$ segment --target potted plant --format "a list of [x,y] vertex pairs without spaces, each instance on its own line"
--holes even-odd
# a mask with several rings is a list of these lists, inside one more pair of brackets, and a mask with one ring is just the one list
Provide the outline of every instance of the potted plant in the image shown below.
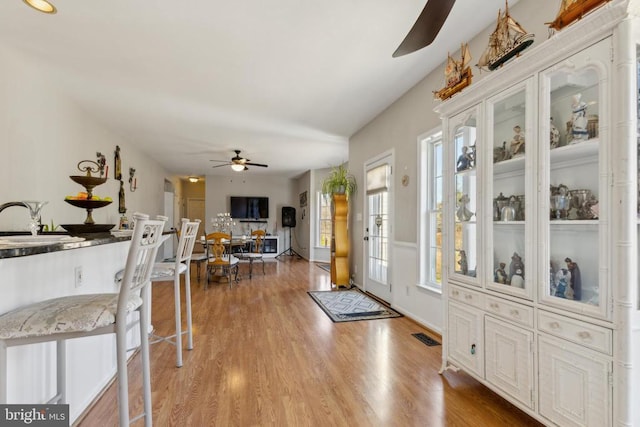
[[357,191],[357,184],[355,178],[343,164],[336,167],[333,167],[331,172],[324,180],[322,184],[322,191],[324,195],[339,194],[345,194],[348,200],[349,196]]

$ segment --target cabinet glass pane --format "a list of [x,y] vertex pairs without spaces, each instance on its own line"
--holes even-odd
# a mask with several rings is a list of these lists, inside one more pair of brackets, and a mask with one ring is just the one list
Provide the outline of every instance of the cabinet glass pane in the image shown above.
[[525,250],[525,160],[526,153],[525,142],[526,112],[526,93],[525,89],[492,104],[493,114],[493,186],[492,237],[493,259],[492,271],[494,284],[510,286],[509,290],[525,288],[525,265],[527,261]]
[[475,116],[466,120],[463,125],[456,128],[453,135],[456,158],[454,181],[456,211],[455,216],[453,243],[454,253],[452,258],[454,262],[453,271],[458,274],[471,277],[476,277],[476,271],[478,263],[477,242],[478,233],[476,221],[477,203],[476,154],[476,121]]
[[600,265],[599,246],[599,220],[600,213],[599,204],[601,183],[600,174],[600,145],[598,125],[600,111],[599,86],[600,77],[595,68],[587,67],[582,69],[558,71],[550,75],[549,84],[550,96],[549,114],[550,125],[548,149],[549,162],[548,220],[549,251],[550,261],[547,291],[549,296],[600,307],[599,284]]

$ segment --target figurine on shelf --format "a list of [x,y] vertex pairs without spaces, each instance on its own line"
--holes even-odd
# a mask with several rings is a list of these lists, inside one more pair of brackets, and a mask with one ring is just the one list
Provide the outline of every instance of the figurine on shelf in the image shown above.
[[587,128],[588,122],[586,115],[587,103],[581,100],[581,93],[578,93],[572,96],[572,109],[571,132],[567,139],[572,144],[578,143],[588,139],[589,137]]
[[459,266],[459,270],[457,270],[463,274],[463,275],[467,275],[468,273],[468,264],[466,254],[467,253],[463,250],[459,250],[460,258],[458,262],[457,262]]
[[510,144],[509,153],[511,158],[525,154],[525,139],[520,126],[516,125],[513,129],[515,134]]
[[460,172],[469,169],[473,167],[473,163],[471,153],[471,148],[467,146],[461,146],[461,153],[457,160],[456,167],[456,171]]
[[554,264],[550,261],[549,275],[550,295],[554,296],[556,292],[557,286],[553,265]]
[[589,199],[585,202],[584,207],[584,219],[599,219],[599,203],[595,195],[591,195]]
[[509,277],[509,283],[511,283],[515,275],[521,276],[522,279],[524,279],[525,267],[521,257],[519,256],[517,252],[514,252],[511,258]]
[[558,147],[560,142],[560,133],[558,129],[555,125],[553,121],[553,117],[551,117],[550,120],[550,148],[553,149]]
[[500,146],[494,147],[493,154],[493,162],[496,163],[500,162],[509,158],[508,156],[508,152],[506,148],[506,141],[503,141],[502,146]]
[[456,215],[459,221],[469,221],[474,214],[474,213],[469,210],[467,206],[471,200],[467,194],[463,194],[460,198],[458,208],[456,212]]
[[553,296],[561,298],[567,298],[567,291],[569,287],[570,273],[566,268],[560,268],[556,274],[556,287],[555,292]]
[[517,269],[511,279],[510,284],[513,287],[524,289],[524,284],[525,286],[523,274],[522,270],[518,269]]
[[573,293],[573,299],[579,301],[580,301],[582,296],[581,292],[582,288],[580,270],[577,263],[573,262],[571,258],[568,257],[564,259],[567,264],[567,268],[570,274],[570,278],[569,285]]
[[503,284],[507,284],[507,280],[508,278],[505,269],[506,265],[504,262],[500,262],[499,267],[495,270],[494,275],[494,281],[497,283]]

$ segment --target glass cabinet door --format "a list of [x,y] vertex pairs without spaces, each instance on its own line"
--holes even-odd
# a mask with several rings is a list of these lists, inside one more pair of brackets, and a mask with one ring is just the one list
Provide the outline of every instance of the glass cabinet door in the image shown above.
[[453,156],[450,156],[450,160],[453,164],[453,179],[450,197],[452,197],[450,207],[455,211],[453,217],[453,242],[449,246],[453,251],[448,258],[450,277],[469,284],[479,286],[477,271],[479,264],[479,239],[477,219],[478,197],[478,183],[476,171],[476,142],[477,128],[476,124],[478,117],[477,110],[469,111],[451,119],[449,137],[452,141]]
[[530,79],[524,83],[508,89],[487,101],[487,120],[486,181],[485,213],[492,212],[486,215],[486,261],[487,287],[497,291],[531,299],[533,294],[532,277],[531,249],[526,245],[531,241],[531,224],[535,224],[532,211],[526,207],[531,203],[532,170],[531,163],[535,156],[535,143],[533,119],[533,81]]
[[[540,84],[540,118],[541,122],[540,155],[544,171],[539,192],[542,198],[540,210],[546,244],[541,245],[543,249],[540,261],[541,272],[547,271],[541,295],[544,302],[574,311],[601,317],[608,317],[607,311],[609,292],[607,275],[609,251],[607,247],[609,170],[608,165],[608,128],[599,128],[599,122],[607,123],[609,110],[607,98],[610,70],[610,40],[606,39],[586,49],[542,73]],[[543,135],[548,135],[548,140],[543,142]]]

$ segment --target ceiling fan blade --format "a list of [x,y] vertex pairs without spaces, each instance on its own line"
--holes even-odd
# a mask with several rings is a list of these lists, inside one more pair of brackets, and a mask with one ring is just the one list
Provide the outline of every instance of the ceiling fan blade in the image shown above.
[[226,163],[222,163],[217,165],[212,166],[212,168],[215,168],[228,166],[231,164],[227,162]]
[[433,42],[447,18],[456,0],[428,0],[424,8],[413,26],[405,38],[400,45],[392,55],[394,58],[408,54],[427,46]]
[[221,160],[211,159],[209,161],[214,162],[227,163],[228,165],[229,161],[230,160]]
[[264,164],[254,163],[250,162],[246,162],[243,164],[247,165],[261,167],[268,167],[268,165]]

